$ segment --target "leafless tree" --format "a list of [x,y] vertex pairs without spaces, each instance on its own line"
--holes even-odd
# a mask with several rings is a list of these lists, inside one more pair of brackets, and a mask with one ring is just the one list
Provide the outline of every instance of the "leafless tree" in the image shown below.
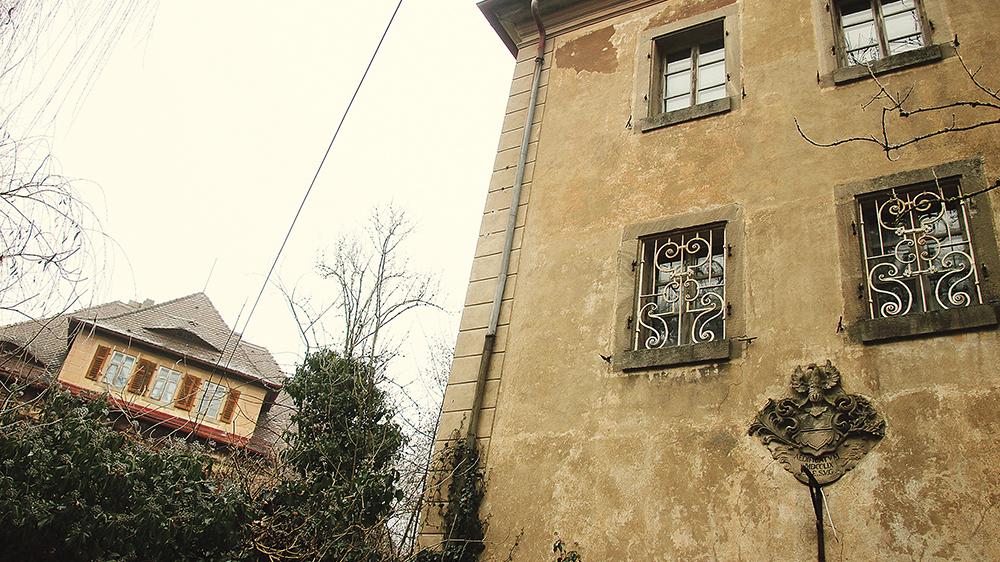
[[373,209],[360,233],[352,232],[344,234],[337,240],[331,253],[320,255],[315,271],[328,289],[322,293],[333,295],[328,298],[317,296],[315,287],[311,293],[299,284],[288,286],[279,281],[276,286],[283,296],[297,326],[306,352],[332,346],[345,358],[361,359],[376,366],[384,365],[397,355],[398,336],[389,335],[389,329],[400,317],[418,308],[441,309],[437,303],[438,283],[434,275],[413,270],[404,247],[414,228],[403,211],[390,205]]
[[336,299],[333,307],[320,310],[336,310],[340,321],[341,351],[344,356],[362,358],[375,363],[388,360],[396,354],[386,329],[407,312],[422,307],[438,308],[436,302],[438,287],[436,279],[430,274],[415,272],[411,267],[403,246],[413,229],[404,212],[390,205],[373,210],[362,236],[346,236],[339,239],[331,256],[321,258],[317,266],[318,272],[325,279],[334,282]]
[[[36,322],[38,331],[45,329],[46,319],[83,305],[96,292],[98,264],[103,261],[106,237],[102,234],[98,217],[89,204],[82,199],[72,180],[61,173],[46,138],[33,132],[50,124],[68,101],[79,103],[125,29],[155,9],[155,2],[134,0],[0,0],[0,325],[20,321]],[[25,359],[24,350],[33,338],[29,335],[13,347],[6,346],[0,360],[4,364]],[[13,388],[5,386],[1,389],[9,397]]]
[[388,390],[396,402],[397,418],[408,438],[399,467],[400,482],[406,496],[396,504],[387,526],[393,533],[393,548],[401,560],[414,545],[426,478],[452,353],[452,347],[440,341],[429,344],[430,365],[420,373],[401,376],[386,367],[396,357],[403,334],[394,328],[402,317],[419,308],[437,309],[438,282],[433,275],[415,270],[408,259],[407,243],[414,227],[401,209],[390,206],[374,209],[360,233],[348,233],[336,241],[332,251],[318,259],[317,270],[321,283],[331,286],[332,298],[321,299],[315,289],[310,293],[299,286],[290,287],[279,285],[308,352],[332,345],[345,357],[357,359],[374,366],[379,374],[379,384]]

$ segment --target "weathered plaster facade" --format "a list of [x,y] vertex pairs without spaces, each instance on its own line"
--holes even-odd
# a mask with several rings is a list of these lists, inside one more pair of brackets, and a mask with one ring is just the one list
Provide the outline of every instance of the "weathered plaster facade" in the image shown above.
[[[562,12],[546,13],[551,29],[510,270],[477,433],[487,452],[487,497],[482,513],[489,523],[486,558],[505,560],[521,532],[512,560],[543,561],[551,550],[552,532],[577,543],[584,560],[815,560],[814,518],[807,489],[784,470],[746,430],[767,398],[783,396],[795,366],[830,360],[841,370],[843,387],[869,398],[888,423],[885,438],[850,472],[825,490],[831,522],[826,529],[829,560],[1000,560],[1000,407],[1000,335],[994,325],[866,344],[858,333],[863,309],[850,278],[860,249],[842,209],[846,187],[888,176],[978,159],[989,183],[1000,176],[1000,138],[995,127],[931,139],[889,161],[874,147],[855,144],[820,150],[797,134],[794,117],[813,138],[828,140],[876,131],[880,114],[859,109],[877,90],[871,78],[838,83],[833,27],[826,0],[664,0],[604,2],[554,2]],[[618,336],[623,234],[632,226],[721,209],[737,208],[741,217],[741,281],[728,300],[738,308],[741,341],[730,359],[675,367],[624,371],[613,368]],[[733,10],[739,81],[730,110],[642,132],[636,101],[649,82],[639,71],[649,47],[644,32],[714,11]],[[520,41],[507,112],[488,195],[438,437],[443,442],[468,418],[493,294],[535,54],[534,38],[525,33]],[[1000,85],[1000,67],[993,52],[1000,39],[1000,8],[994,0],[923,0],[931,40],[945,54],[879,76],[894,91],[914,87],[912,101],[928,105],[973,88],[948,44],[957,34],[963,54],[986,84]],[[978,220],[1000,225],[1000,191],[982,195]],[[936,122],[914,119],[895,128],[898,135],[920,133]],[[433,507],[425,517],[425,544],[441,539]],[[486,7],[500,11],[511,2],[497,1]],[[522,8],[519,28],[531,28]],[[996,310],[995,287],[986,300]]]

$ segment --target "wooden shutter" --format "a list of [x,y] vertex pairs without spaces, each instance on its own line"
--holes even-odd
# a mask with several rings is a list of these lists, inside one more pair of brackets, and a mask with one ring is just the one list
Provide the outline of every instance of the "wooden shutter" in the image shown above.
[[109,347],[99,345],[89,368],[85,376],[86,379],[97,381],[101,373],[101,370],[111,350]]
[[128,385],[128,391],[135,394],[143,395],[146,391],[150,381],[156,368],[156,363],[143,359],[138,362],[137,367]]
[[194,404],[198,390],[202,383],[201,379],[189,374],[185,374],[181,382],[180,388],[178,393],[178,397],[175,402],[175,406],[179,409],[190,411]]
[[230,423],[232,420],[236,411],[238,400],[240,396],[240,390],[230,389],[227,395],[226,401],[221,411],[220,420],[223,423]]

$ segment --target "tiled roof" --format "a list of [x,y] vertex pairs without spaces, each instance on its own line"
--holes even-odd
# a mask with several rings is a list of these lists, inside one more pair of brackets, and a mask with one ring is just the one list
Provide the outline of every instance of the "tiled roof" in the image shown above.
[[21,348],[44,364],[50,373],[56,373],[67,355],[72,328],[78,333],[97,328],[110,331],[124,337],[167,349],[194,359],[228,368],[249,378],[268,382],[273,386],[280,386],[286,378],[275,360],[265,348],[241,340],[240,335],[231,330],[205,294],[197,293],[158,304],[112,302],[83,309],[72,313],[0,327],[0,342],[9,342]]
[[[23,373],[31,364],[40,363],[50,378],[55,376],[66,357],[72,337],[91,330],[110,331],[122,337],[169,350],[184,356],[222,367],[251,379],[266,382],[271,389],[247,446],[262,453],[273,454],[284,448],[283,434],[290,424],[293,406],[290,397],[280,389],[286,378],[268,349],[242,340],[227,324],[205,294],[197,293],[162,303],[111,302],[48,318],[28,321],[0,327],[0,344],[9,343],[18,351],[8,362],[17,361]],[[30,367],[33,379],[39,370]]]
[[235,372],[279,386],[283,383],[285,376],[272,356],[265,348],[242,341],[240,334],[235,333],[226,323],[205,294],[196,293],[177,299],[94,319],[73,315],[74,319],[121,335],[176,352],[207,363],[216,364]]
[[0,342],[8,342],[25,351],[30,356],[26,360],[34,359],[42,363],[50,375],[55,375],[65,358],[68,351],[70,316],[74,316],[81,319],[96,320],[135,310],[143,305],[137,303],[129,304],[116,301],[82,309],[73,313],[40,319],[35,319],[0,327]]
[[294,405],[290,396],[283,390],[278,393],[273,403],[266,404],[259,417],[253,434],[249,442],[248,447],[265,454],[274,455],[288,446],[284,439],[285,432],[290,429],[292,422],[291,418],[294,411]]

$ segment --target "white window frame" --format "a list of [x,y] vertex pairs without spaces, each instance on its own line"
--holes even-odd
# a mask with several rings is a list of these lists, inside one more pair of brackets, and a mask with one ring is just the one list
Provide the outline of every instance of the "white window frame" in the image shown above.
[[[120,390],[126,387],[137,362],[137,357],[115,350],[112,355],[105,369],[103,380],[105,383],[113,388]],[[120,384],[116,383],[120,380]],[[124,368],[127,364],[127,369]]]
[[165,366],[159,366],[156,377],[153,383],[152,389],[149,394],[149,399],[165,403],[170,403],[174,401],[178,389],[183,375],[181,372],[169,368]]
[[[218,419],[222,406],[229,391],[228,387],[223,384],[219,384],[206,381],[203,385],[202,393],[197,406],[197,414],[205,419]],[[212,394],[210,398],[210,391]]]
[[[843,7],[846,2],[842,0],[836,0],[834,4],[836,17],[836,31],[840,65],[847,66],[866,65],[909,51],[929,46],[928,27],[925,19],[921,0],[857,0],[869,4],[871,19],[864,22],[871,22],[875,31],[874,43],[865,48],[877,48],[877,56],[866,60],[852,59],[851,52],[863,49],[858,47],[850,51],[846,36],[847,30],[845,26]],[[918,23],[919,29],[917,33],[908,35],[893,39],[887,36],[889,32],[885,22],[886,18],[897,17],[908,12],[912,12]],[[903,50],[891,53],[891,43],[906,37],[919,37],[919,44],[914,44]],[[904,9],[886,14],[883,8],[884,4],[894,4],[907,1],[912,2],[912,7],[904,7]]]

